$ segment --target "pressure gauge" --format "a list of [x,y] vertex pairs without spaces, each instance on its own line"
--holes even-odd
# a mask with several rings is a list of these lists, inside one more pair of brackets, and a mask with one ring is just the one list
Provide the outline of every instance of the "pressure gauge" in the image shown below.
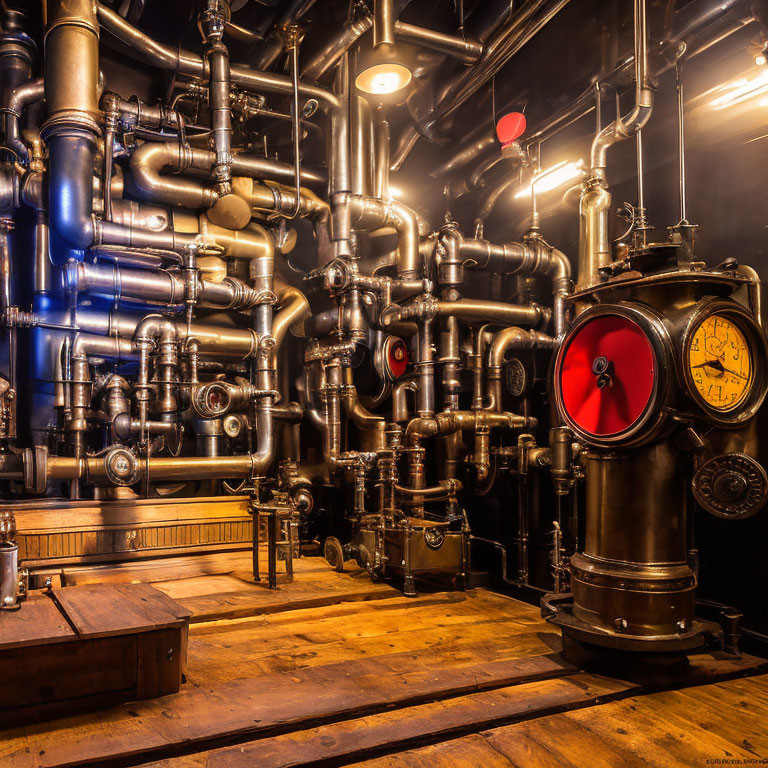
[[587,442],[600,445],[636,442],[647,438],[663,418],[662,401],[667,391],[666,373],[671,352],[671,343],[663,324],[657,316],[644,307],[620,304],[613,306],[601,306],[583,313],[569,332],[559,351],[555,366],[555,399],[566,423]]
[[704,303],[694,313],[688,325],[683,341],[683,366],[684,376],[690,395],[713,420],[731,423],[746,419],[754,413],[765,393],[765,385],[757,386],[766,377],[758,375],[765,365],[766,353],[765,338],[750,315],[738,305],[730,302],[717,301]]

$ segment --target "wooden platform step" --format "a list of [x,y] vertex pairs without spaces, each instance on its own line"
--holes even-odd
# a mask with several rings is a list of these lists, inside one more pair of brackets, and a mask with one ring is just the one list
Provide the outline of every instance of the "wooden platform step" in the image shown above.
[[[211,751],[147,763],[142,768],[289,768],[340,764],[388,752],[405,750],[414,745],[443,741],[457,734],[472,733],[518,721],[526,721],[555,713],[590,707],[642,692],[642,684],[583,673],[576,673],[553,679],[540,680],[462,696],[335,723],[307,730],[285,734]],[[735,660],[702,655],[692,658],[690,671],[681,679],[690,684],[701,680],[713,681],[749,670],[754,660]]]
[[[574,669],[555,656],[536,656],[523,659],[460,667],[436,665],[430,653],[419,654],[395,654],[394,660],[386,656],[309,668],[290,673],[239,679],[213,689],[187,686],[177,695],[143,703],[140,716],[132,704],[121,705],[103,714],[79,718],[77,730],[68,730],[64,720],[55,731],[33,725],[12,744],[13,738],[0,747],[0,764],[5,768],[57,768],[65,766],[125,764],[126,758],[137,762],[183,751],[197,751],[240,740],[302,728],[325,721],[337,720],[474,692],[499,688],[574,673]],[[34,753],[27,747],[34,743]]]

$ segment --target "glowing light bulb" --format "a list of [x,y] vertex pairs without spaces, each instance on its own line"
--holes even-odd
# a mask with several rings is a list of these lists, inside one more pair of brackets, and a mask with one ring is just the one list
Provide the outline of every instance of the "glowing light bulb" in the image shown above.
[[758,66],[762,66],[766,64],[766,56],[763,54],[759,54],[755,56],[755,65]]
[[356,79],[356,87],[367,93],[378,95],[392,94],[408,85],[412,78],[412,73],[406,66],[393,62],[387,62],[369,67],[360,73]]

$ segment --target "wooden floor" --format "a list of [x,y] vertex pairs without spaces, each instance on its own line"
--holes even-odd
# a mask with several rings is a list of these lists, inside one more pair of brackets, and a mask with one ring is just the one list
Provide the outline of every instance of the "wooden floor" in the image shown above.
[[375,759],[347,764],[369,768],[475,767],[500,768],[617,768],[765,764],[768,760],[768,674],[745,679],[627,698],[619,701],[535,719]]
[[66,584],[121,580],[152,582],[192,612],[186,683],[178,695],[116,706],[104,711],[0,732],[1,768],[58,768],[83,765],[230,768],[366,764],[372,766],[534,766],[703,765],[710,757],[768,757],[768,674],[761,660],[719,658],[706,654],[692,658],[689,671],[672,685],[680,690],[650,693],[641,683],[585,673],[561,660],[559,634],[539,618],[537,608],[479,588],[468,592],[436,592],[407,599],[389,585],[374,584],[359,570],[337,575],[319,557],[298,560],[294,582],[282,581],[276,592],[252,581],[246,554],[232,553],[175,562],[171,575],[161,562],[119,568],[89,569],[66,574]]

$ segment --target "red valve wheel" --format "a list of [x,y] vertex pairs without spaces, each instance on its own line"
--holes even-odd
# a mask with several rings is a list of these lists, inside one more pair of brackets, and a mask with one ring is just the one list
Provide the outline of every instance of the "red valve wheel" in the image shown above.
[[620,435],[635,426],[646,412],[654,393],[658,369],[655,352],[647,335],[636,322],[622,315],[600,315],[587,321],[573,333],[562,356],[559,371],[562,406],[571,423],[586,434],[601,437]]

